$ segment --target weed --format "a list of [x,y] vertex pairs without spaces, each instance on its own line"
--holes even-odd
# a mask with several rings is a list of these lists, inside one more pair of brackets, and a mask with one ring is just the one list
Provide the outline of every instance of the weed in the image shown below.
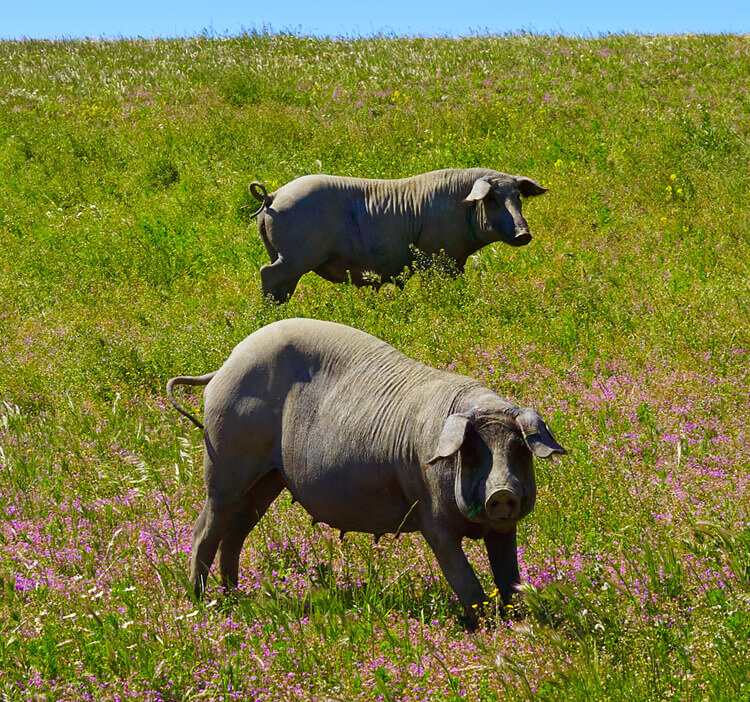
[[[4,699],[196,699],[747,700],[750,620],[747,457],[750,447],[748,295],[750,138],[745,87],[750,64],[746,37],[472,37],[459,40],[385,37],[337,40],[257,33],[234,38],[0,43],[0,506],[0,696]],[[241,558],[241,593],[226,598],[212,580],[205,603],[193,604],[184,593],[192,526],[203,498],[200,433],[171,411],[163,395],[167,377],[217,369],[237,342],[264,324],[293,315],[333,320],[371,332],[422,362],[473,376],[514,402],[539,409],[571,454],[537,469],[538,503],[519,529],[522,581],[512,615],[493,604],[481,632],[467,637],[459,622],[460,610],[428,547],[418,534],[380,540],[350,533],[344,541],[281,496],[250,535]],[[275,189],[298,175],[317,172],[387,178],[459,166],[483,166],[531,176],[551,189],[525,210],[535,239],[522,249],[493,244],[472,257],[460,276],[445,257],[419,261],[396,285],[357,289],[305,275],[287,306],[269,305],[261,296],[258,270],[268,257],[249,216],[258,206],[246,191],[252,179]],[[468,550],[488,593],[493,590],[484,549],[477,543]],[[201,394],[184,399],[200,415]]]

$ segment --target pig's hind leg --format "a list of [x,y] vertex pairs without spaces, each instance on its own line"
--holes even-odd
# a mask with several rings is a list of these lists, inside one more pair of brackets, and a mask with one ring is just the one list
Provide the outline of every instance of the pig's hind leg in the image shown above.
[[[253,432],[249,437],[240,430],[236,436],[224,428],[224,432],[212,438],[211,425],[207,424],[204,457],[204,480],[206,487],[206,500],[195,525],[191,557],[190,580],[195,597],[200,599],[207,585],[207,578],[220,544],[228,538],[226,546],[227,554],[237,551],[237,556],[246,535],[281,489],[280,478],[274,469],[271,458],[272,437]],[[246,528],[239,545],[234,545]],[[234,569],[236,580],[236,565]]]
[[248,492],[244,501],[233,517],[220,545],[220,567],[223,586],[225,590],[236,588],[238,583],[239,559],[242,547],[246,538],[284,487],[282,479],[278,470],[273,470],[261,478]]
[[191,554],[190,581],[195,598],[200,600],[206,588],[208,574],[215,557],[221,539],[228,527],[229,517],[219,504],[207,497],[202,510],[194,526],[194,534]]
[[260,272],[263,295],[269,295],[279,304],[286,302],[293,293],[300,278],[313,268],[307,266],[295,265],[285,259],[283,255],[279,255],[273,263],[262,266]]

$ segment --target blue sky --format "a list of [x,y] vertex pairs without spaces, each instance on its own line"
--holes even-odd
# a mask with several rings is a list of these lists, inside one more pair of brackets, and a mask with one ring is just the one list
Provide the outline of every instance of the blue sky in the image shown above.
[[633,0],[622,2],[614,0],[529,0],[522,2],[435,0],[375,0],[371,2],[332,0],[178,0],[0,0],[0,38],[123,37],[166,37],[195,35],[207,31],[213,34],[239,34],[244,29],[271,27],[274,31],[291,30],[306,34],[344,36],[367,35],[381,31],[403,34],[441,34],[462,35],[480,32],[504,33],[524,30],[542,33],[561,33],[587,36],[613,32],[684,33],[750,33],[750,0],[715,0],[711,2],[691,0]]

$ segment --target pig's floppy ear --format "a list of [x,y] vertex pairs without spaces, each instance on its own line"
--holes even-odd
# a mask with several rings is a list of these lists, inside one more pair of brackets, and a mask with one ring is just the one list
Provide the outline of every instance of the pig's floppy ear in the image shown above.
[[470,204],[477,201],[482,200],[490,194],[491,190],[491,186],[488,180],[481,178],[474,182],[471,192],[461,202],[465,204]]
[[541,195],[548,191],[548,189],[543,187],[528,177],[520,176],[514,176],[516,182],[523,197],[529,197]]
[[467,429],[470,423],[470,419],[467,414],[457,413],[449,416],[446,421],[443,428],[434,457],[427,464],[432,465],[439,460],[454,455],[461,447],[464,441]]
[[539,414],[534,409],[522,408],[515,416],[515,421],[520,428],[525,442],[534,455],[540,458],[547,458],[554,454],[565,454],[566,450],[557,442],[549,429]]

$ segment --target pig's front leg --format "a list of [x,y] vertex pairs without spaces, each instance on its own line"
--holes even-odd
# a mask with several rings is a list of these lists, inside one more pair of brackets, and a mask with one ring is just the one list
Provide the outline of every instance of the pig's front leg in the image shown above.
[[435,524],[421,530],[435,555],[439,565],[451,587],[457,595],[467,614],[469,629],[474,631],[478,622],[477,611],[486,599],[483,589],[461,546],[461,537]]
[[503,533],[494,530],[489,532],[484,539],[492,571],[495,584],[502,599],[503,605],[507,606],[510,602],[511,597],[520,581],[517,553],[516,538],[516,528]]

